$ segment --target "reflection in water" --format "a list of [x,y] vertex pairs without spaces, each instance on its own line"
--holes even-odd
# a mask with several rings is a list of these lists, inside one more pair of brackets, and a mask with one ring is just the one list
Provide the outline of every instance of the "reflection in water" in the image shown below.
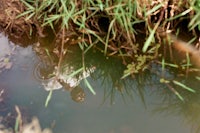
[[6,38],[1,34],[0,35],[0,39],[2,40],[0,46],[0,73],[4,71],[4,70],[8,70],[11,69],[11,68],[13,64],[11,60],[11,56],[15,53],[14,52],[15,47],[9,43],[8,39]]
[[196,133],[200,132],[200,111],[199,113],[200,107],[200,94],[198,82],[199,82],[196,78],[195,80],[195,75],[189,75],[191,76],[187,77],[187,81],[185,78],[185,84],[193,88],[196,92],[194,93],[189,93],[180,87],[175,88],[178,90],[181,90],[181,94],[184,98],[184,101],[180,101],[177,97],[169,96],[171,97],[165,97],[163,100],[155,110],[159,112],[173,114],[177,114],[186,118],[184,121],[189,125],[191,125],[193,131],[191,131]]
[[72,90],[70,94],[72,98],[72,100],[76,101],[77,102],[83,102],[85,98],[85,94],[82,88],[81,88],[77,86],[78,87],[76,87]]
[[25,133],[52,133],[52,131],[51,130],[47,128],[43,130],[42,130],[38,119],[37,118],[33,118],[31,122],[32,123],[30,123],[23,125],[22,130],[21,128],[22,131],[20,132]]
[[[123,79],[122,78],[125,67],[117,57],[105,57],[101,52],[96,49],[92,49],[87,52],[84,56],[84,62],[87,69],[86,74],[81,71],[77,72],[73,78],[69,77],[70,74],[74,73],[82,67],[82,52],[78,46],[73,45],[66,48],[68,52],[64,56],[62,64],[62,70],[67,73],[63,74],[58,80],[51,80],[51,82],[45,83],[46,85],[50,84],[56,86],[52,87],[58,89],[62,87],[67,90],[71,91],[71,96],[74,101],[83,101],[85,97],[85,94],[82,88],[78,85],[81,80],[89,76],[92,80],[101,82],[102,86],[101,88],[96,88],[94,90],[104,88],[104,102],[106,102],[106,99],[110,98],[111,103],[115,103],[115,97],[120,94],[125,103],[128,98],[134,99],[137,93],[145,106],[147,101],[145,97],[151,93],[154,93],[160,96],[156,103],[161,105],[155,109],[156,111],[169,112],[175,114],[177,113],[184,116],[190,124],[195,125],[197,132],[199,131],[200,125],[199,126],[200,121],[199,112],[197,111],[200,106],[199,99],[198,81],[194,75],[188,76],[187,79],[183,76],[176,75],[176,71],[170,68],[165,70],[165,75],[162,75],[163,71],[160,65],[156,64],[152,65],[150,70],[139,74],[134,77],[131,77]],[[42,77],[51,77],[48,79],[52,79],[52,75],[55,74],[56,64],[58,64],[58,60],[59,59],[55,60],[56,54],[49,49],[45,56],[40,56],[44,64],[43,66],[49,68],[54,68],[53,71],[49,71],[41,67],[37,70]],[[190,87],[197,92],[194,94],[185,90],[180,86],[172,84],[164,84],[160,82],[161,75],[170,82],[175,80],[184,82],[185,85]],[[171,89],[173,88],[174,90],[178,90],[179,94],[185,99],[182,102],[174,93]],[[40,48],[37,52],[38,54],[47,47]],[[48,91],[51,87],[44,86]],[[155,89],[148,90],[153,87]],[[65,80],[67,76],[69,79]],[[43,59],[44,57],[49,59]],[[195,98],[197,100],[192,100]],[[54,61],[51,59],[54,58]]]
[[[175,133],[180,132],[188,133],[187,127],[181,124],[179,117],[184,118],[184,120],[194,127],[194,131],[199,131],[200,115],[199,109],[200,108],[198,79],[195,78],[196,75],[189,74],[188,77],[184,77],[176,75],[176,72],[170,69],[166,69],[165,76],[170,80],[182,81],[188,86],[192,87],[197,92],[195,93],[189,92],[180,87],[173,85],[170,86],[174,88],[184,97],[184,101],[181,101],[168,87],[158,81],[160,78],[158,73],[162,73],[162,68],[158,65],[152,65],[151,67],[155,69],[157,73],[152,70],[128,78],[122,79],[121,78],[126,67],[121,62],[117,57],[105,57],[101,52],[96,49],[92,49],[85,54],[85,71],[82,71],[83,62],[82,57],[82,52],[79,47],[73,45],[67,47],[67,51],[63,59],[61,67],[62,72],[68,72],[66,75],[73,73],[73,78],[78,83],[71,87],[70,84],[65,81],[61,80],[63,78],[55,79],[55,73],[58,62],[58,57],[54,51],[54,50],[44,46],[39,48],[35,43],[34,49],[38,57],[40,57],[40,63],[35,66],[35,73],[42,84],[46,85],[55,81],[59,82],[60,87],[62,87],[70,92],[72,99],[76,101],[83,101],[86,94],[86,102],[77,105],[67,99],[66,94],[61,91],[55,91],[51,102],[47,108],[44,107],[44,101],[47,94],[40,89],[38,89],[38,85],[33,84],[33,79],[28,79],[26,75],[30,71],[32,71],[33,64],[27,67],[27,71],[21,71],[21,65],[24,63],[30,62],[30,59],[15,56],[18,60],[19,64],[15,64],[14,68],[4,75],[0,75],[0,88],[13,88],[11,91],[10,98],[13,104],[20,104],[29,108],[30,108],[30,112],[39,117],[45,127],[50,125],[49,123],[53,121],[55,126],[54,131],[56,132],[63,133],[67,132],[74,133],[80,132],[87,133],[103,133],[129,133],[127,132],[135,133],[160,132],[164,133],[173,132]],[[86,72],[87,78],[91,85],[97,93],[97,95],[93,97],[91,95],[82,83],[81,76],[83,79],[83,72]],[[161,112],[171,114],[167,117],[159,116],[157,112],[156,116],[152,116],[148,111],[152,109]],[[133,99],[134,103],[133,106],[125,105],[123,102],[129,103],[129,99]],[[138,95],[146,107],[145,111],[138,99]],[[118,103],[111,106],[107,104],[108,99],[110,99],[111,103]],[[103,97],[104,104],[100,108],[99,105]],[[74,72],[77,70],[82,70],[77,73]],[[5,87],[1,84],[7,85]]]
[[[79,98],[81,97],[75,98],[75,96],[85,96],[82,89],[78,86],[81,81],[89,76],[97,80],[100,78],[104,78],[106,79],[101,79],[105,82],[111,83],[112,84],[112,88],[111,97],[113,97],[115,92],[115,91],[119,91],[120,93],[124,92],[126,88],[124,86],[126,85],[125,80],[121,80],[121,77],[125,68],[118,59],[109,59],[109,58],[102,55],[99,51],[93,50],[88,51],[85,55],[84,66],[85,64],[85,71],[83,67],[82,68],[83,63],[82,56],[82,52],[78,46],[70,46],[66,48],[68,51],[65,55],[62,62],[61,66],[61,70],[58,75],[56,75],[57,67],[55,64],[58,64],[58,59],[55,59],[56,55],[56,53],[52,52],[55,50],[48,49],[48,52],[40,52],[47,48],[46,47],[40,48],[35,47],[36,51],[40,57],[43,63],[42,62],[43,65],[36,67],[35,71],[36,75],[42,80],[40,80],[44,86],[45,90],[50,91],[48,90],[54,89],[52,90],[63,88],[71,92],[72,99],[79,99],[83,100],[84,98],[85,97]],[[114,67],[117,70],[113,70]],[[103,87],[106,89],[107,91],[107,87]],[[49,69],[49,68],[53,68],[54,69]],[[43,53],[42,55],[39,53]],[[104,97],[107,97],[107,93],[106,96]],[[101,83],[104,84],[106,83]]]
[[[57,75],[58,67],[53,64],[58,64],[58,60],[52,61],[51,57],[56,55],[45,55],[44,56],[44,52],[42,56],[40,54],[41,59],[45,61],[47,61],[42,63],[43,64],[42,66],[40,62],[37,66],[34,73],[35,73],[37,78],[41,81],[44,87],[44,89],[48,91],[60,89],[63,87],[64,89],[69,91],[73,100],[77,102],[83,102],[85,98],[85,94],[83,89],[79,87],[80,81],[88,77],[92,73],[95,71],[95,67],[86,68],[86,69],[84,72],[82,68],[78,70],[74,69],[75,66],[72,66],[68,64],[65,62],[63,62],[61,67],[62,69]],[[38,48],[37,51],[39,54],[44,49]],[[48,58],[48,60],[44,60],[43,57],[46,58]],[[48,50],[48,52],[47,54],[50,52]]]

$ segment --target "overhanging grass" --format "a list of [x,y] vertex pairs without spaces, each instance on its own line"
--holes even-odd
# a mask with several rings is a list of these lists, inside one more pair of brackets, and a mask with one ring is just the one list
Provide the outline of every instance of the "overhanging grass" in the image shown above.
[[[163,37],[159,31],[161,28],[164,33],[169,30],[173,30],[178,31],[174,25],[175,22],[179,22],[182,18],[187,19],[190,21],[188,26],[190,30],[200,30],[200,2],[197,0],[193,0],[189,1],[185,0],[178,1],[174,0],[172,4],[167,1],[157,2],[159,1],[154,0],[144,3],[138,0],[118,0],[114,1],[104,0],[95,0],[97,1],[89,0],[78,1],[72,0],[73,1],[65,0],[48,0],[43,1],[39,0],[20,0],[26,6],[26,10],[17,17],[26,16],[26,21],[30,21],[38,26],[45,27],[49,26],[53,29],[56,29],[54,25],[60,25],[59,28],[68,30],[73,29],[74,32],[77,32],[76,37],[81,36],[83,41],[78,43],[81,49],[83,49],[83,57],[86,52],[97,44],[97,40],[103,45],[99,48],[103,51],[105,56],[109,55],[120,57],[123,61],[123,62],[127,67],[122,78],[147,70],[147,69],[151,63],[158,59],[158,52],[159,46],[156,41]],[[161,64],[163,71],[168,67],[179,68],[179,65],[172,63],[166,63],[163,56]],[[144,43],[138,44],[137,36],[142,33],[143,37]],[[93,94],[94,90],[86,79],[85,82]],[[190,63],[189,57],[187,55],[187,69],[189,69]],[[109,22],[100,21],[102,18],[106,18]],[[172,82],[180,87],[180,82]],[[70,33],[66,38],[65,34],[65,39],[70,39]],[[181,100],[181,96],[175,93]],[[104,23],[102,28],[101,23]],[[58,30],[57,35],[61,30]],[[182,85],[183,88],[188,88]],[[84,61],[83,63],[83,69],[84,67]]]

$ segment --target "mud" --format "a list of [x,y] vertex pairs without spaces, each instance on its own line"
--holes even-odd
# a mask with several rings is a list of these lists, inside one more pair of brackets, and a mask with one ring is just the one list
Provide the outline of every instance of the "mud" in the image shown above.
[[30,31],[35,31],[34,28],[34,26],[32,20],[27,20],[22,16],[23,17],[19,17],[20,14],[25,11],[25,7],[20,0],[1,0],[0,3],[0,31],[3,32],[8,35],[9,39],[15,43],[18,44],[22,46],[26,46],[31,43],[29,42],[32,41],[33,41],[34,35],[36,33],[30,33]]

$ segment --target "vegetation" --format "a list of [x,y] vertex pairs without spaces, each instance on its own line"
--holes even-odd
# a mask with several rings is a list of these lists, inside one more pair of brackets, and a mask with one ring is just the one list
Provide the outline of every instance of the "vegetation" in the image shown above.
[[[152,0],[71,0],[0,0],[0,29],[12,37],[24,40],[24,35],[31,40],[31,43],[36,42],[33,47],[36,52],[44,62],[43,71],[49,71],[46,76],[49,78],[53,76],[57,77],[71,65],[76,71],[69,75],[69,77],[78,77],[92,67],[96,68],[95,73],[91,74],[93,79],[100,79],[104,85],[104,103],[109,97],[113,104],[115,96],[119,93],[125,101],[126,96],[133,98],[133,93],[138,94],[145,106],[145,87],[157,89],[158,87],[159,91],[153,90],[153,93],[160,93],[162,105],[157,111],[171,111],[187,117],[188,123],[193,124],[196,128],[196,132],[199,132],[199,113],[196,111],[199,110],[199,90],[198,85],[200,78],[199,74],[200,62],[199,46],[200,44],[200,0],[161,0],[163,1]],[[22,125],[21,114],[16,107],[17,115],[14,132],[23,132],[25,125]],[[95,90],[88,78],[83,80],[91,93],[96,94]],[[46,107],[52,96],[53,89],[47,97],[45,105]],[[73,54],[75,50],[70,47],[79,46],[78,54]],[[27,128],[31,130],[32,125],[35,121],[38,126],[38,120],[33,120]],[[42,132],[40,126],[34,128]],[[2,60],[4,64],[10,61]],[[26,41],[24,47],[30,42]],[[94,52],[99,52],[102,54],[95,54]],[[78,60],[73,56],[79,56]],[[2,68],[8,67],[3,64]],[[191,47],[187,44],[194,44]],[[8,130],[4,132],[13,132]],[[114,72],[113,68],[117,69]],[[107,65],[110,66],[109,70]]]
[[[168,57],[174,54],[171,48],[174,40],[171,34],[175,34],[177,36],[183,36],[183,31],[191,35],[191,38],[187,38],[192,42],[198,44],[197,39],[199,38],[200,24],[200,0],[165,0],[161,1],[153,0],[101,0],[84,0],[80,1],[76,0],[21,0],[16,2],[22,4],[20,10],[14,10],[15,13],[13,21],[7,25],[6,29],[16,28],[14,23],[22,19],[22,22],[29,25],[29,32],[24,32],[29,36],[33,36],[36,28],[39,38],[43,38],[53,33],[55,38],[48,44],[53,47],[52,51],[48,51],[46,52],[58,51],[57,54],[59,58],[58,64],[57,75],[60,73],[63,60],[63,58],[68,51],[67,47],[71,45],[78,44],[82,52],[82,71],[86,71],[85,60],[85,54],[91,49],[96,49],[103,53],[107,57],[114,57],[119,58],[126,67],[122,79],[130,76],[134,76],[142,72],[149,71],[153,72],[159,76],[160,82],[164,84],[182,100],[185,100],[181,95],[173,86],[177,86],[190,92],[195,92],[194,89],[189,87],[182,82],[174,79],[168,79],[166,73],[169,69],[178,72],[186,77],[192,71],[197,71],[191,64],[190,55],[185,51],[185,57],[179,62],[169,59]],[[162,68],[161,72],[153,71],[154,64],[160,65]],[[87,80],[85,80],[86,83],[91,92],[95,94],[94,90]],[[51,28],[50,32],[45,30]]]

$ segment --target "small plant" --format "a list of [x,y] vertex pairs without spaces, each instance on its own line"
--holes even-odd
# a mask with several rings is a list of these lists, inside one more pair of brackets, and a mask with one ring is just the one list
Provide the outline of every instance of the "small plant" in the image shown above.
[[[174,41],[173,38],[167,40],[169,32],[180,33],[179,29],[184,28],[179,26],[180,23],[185,20],[189,21],[187,26],[189,30],[198,33],[200,28],[200,23],[199,19],[200,15],[200,4],[199,0],[193,0],[189,1],[183,0],[180,1],[176,0],[171,1],[167,0],[162,1],[150,0],[152,1],[128,0],[120,0],[116,1],[102,0],[98,0],[94,1],[90,0],[79,1],[71,0],[73,1],[65,0],[20,0],[25,8],[25,10],[18,15],[18,18],[24,17],[26,21],[35,26],[38,31],[39,36],[42,36],[43,30],[47,27],[51,27],[52,31],[55,35],[55,39],[50,45],[54,45],[55,49],[57,50],[59,61],[57,65],[58,69],[57,76],[60,72],[60,65],[67,50],[66,46],[77,44],[82,51],[82,67],[85,72],[85,66],[84,62],[86,53],[91,49],[96,49],[104,53],[104,56],[110,56],[119,58],[127,67],[122,78],[125,78],[131,75],[133,76],[141,72],[152,70],[150,70],[153,63],[161,62],[162,71],[171,67],[178,70],[183,67],[187,69],[187,73],[191,66],[191,60],[188,53],[185,66],[171,62],[167,63],[165,61],[166,55],[166,44]],[[95,93],[88,81],[85,79],[85,83],[93,94]],[[172,84],[185,88],[180,81],[173,81]],[[163,45],[163,40],[167,41]],[[161,72],[161,77],[163,76]]]
[[190,22],[188,26],[189,26],[190,30],[192,30],[196,28],[197,27],[200,32],[200,1],[198,0],[193,0],[191,3],[191,7],[193,10],[193,12],[194,16],[192,17]]

